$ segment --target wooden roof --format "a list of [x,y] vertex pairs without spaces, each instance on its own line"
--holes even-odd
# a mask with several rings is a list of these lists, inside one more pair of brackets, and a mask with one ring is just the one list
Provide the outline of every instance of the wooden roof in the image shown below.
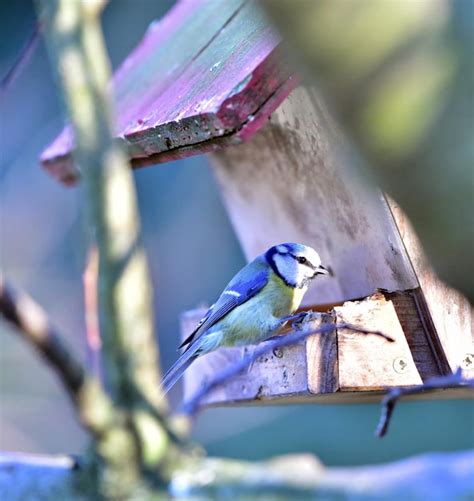
[[[213,150],[248,139],[263,125],[268,117],[296,85],[296,81],[287,65],[282,63],[279,53],[279,39],[254,3],[242,0],[228,0],[220,3],[218,9],[212,0],[182,0],[161,20],[150,25],[142,40],[114,74],[113,81],[117,120],[117,137],[122,140],[129,153],[133,166],[153,164]],[[72,184],[79,178],[71,158],[73,139],[70,127],[66,127],[41,156],[41,163],[56,178],[67,184]]]

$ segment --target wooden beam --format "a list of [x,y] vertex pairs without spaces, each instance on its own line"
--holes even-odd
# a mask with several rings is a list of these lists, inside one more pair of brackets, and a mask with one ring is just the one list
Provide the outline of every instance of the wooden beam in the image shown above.
[[[309,393],[316,394],[323,394],[337,392],[339,387],[338,336],[336,330],[323,335],[313,335],[306,339],[306,360],[307,388]],[[336,320],[336,315],[332,312],[321,317],[320,324],[330,323],[335,324]]]
[[286,241],[297,241],[313,246],[321,255],[324,264],[331,265],[336,277],[318,279],[305,296],[305,305],[331,304],[368,296],[380,289],[395,290],[410,290],[418,287],[418,282],[384,197],[376,187],[353,174],[350,146],[336,126],[316,89],[298,87],[272,115],[266,126],[249,142],[214,153],[211,158],[226,208],[247,258],[252,259],[272,245]]
[[414,362],[423,381],[438,376],[447,374],[451,372],[447,359],[441,344],[436,342],[437,336],[436,332],[430,320],[429,314],[425,309],[421,309],[420,304],[424,301],[422,290],[419,288],[409,291],[386,293],[386,296],[392,301],[402,328],[404,332]]

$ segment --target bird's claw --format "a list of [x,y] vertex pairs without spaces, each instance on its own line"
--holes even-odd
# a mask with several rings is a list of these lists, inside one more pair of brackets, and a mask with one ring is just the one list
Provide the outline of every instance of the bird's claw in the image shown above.
[[291,327],[294,329],[301,329],[304,323],[308,322],[308,321],[312,320],[314,313],[310,310],[308,311],[300,312],[293,315],[288,316],[281,319],[283,324],[289,321],[291,322]]

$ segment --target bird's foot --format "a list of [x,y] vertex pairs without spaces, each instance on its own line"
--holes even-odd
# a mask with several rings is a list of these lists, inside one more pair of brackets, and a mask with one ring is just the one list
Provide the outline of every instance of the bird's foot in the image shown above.
[[299,312],[295,314],[282,318],[281,321],[282,325],[288,322],[291,322],[291,327],[298,330],[302,328],[303,324],[313,319],[314,314],[310,309],[309,311]]

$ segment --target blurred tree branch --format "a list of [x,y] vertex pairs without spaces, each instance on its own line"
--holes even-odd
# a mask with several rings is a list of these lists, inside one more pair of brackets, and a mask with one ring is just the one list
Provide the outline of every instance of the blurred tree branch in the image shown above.
[[[406,474],[414,459],[378,467],[364,467],[356,469],[326,469],[312,455],[286,456],[259,463],[242,462],[224,459],[208,459],[193,455],[184,448],[182,457],[169,472],[169,482],[165,487],[170,495],[185,498],[219,498],[225,494],[237,498],[241,497],[286,499],[300,496],[326,500],[328,495],[354,495],[367,496],[384,494],[394,496],[418,495],[428,489],[433,475],[442,467],[444,474],[457,481],[457,492],[466,497],[472,493],[472,457],[461,453],[437,457],[427,456],[418,460],[415,477]],[[42,457],[18,454],[2,454],[0,458],[0,497],[7,499],[23,499],[26,493],[40,495],[44,499],[81,498],[88,492],[95,496],[99,494],[115,498],[117,494],[96,486],[92,479],[94,474],[88,459],[75,461],[67,457]],[[86,427],[91,431],[98,445],[111,447],[110,453],[123,453],[117,440],[111,440],[111,435],[123,434],[123,413],[113,405],[96,382],[87,380],[81,367],[78,371],[81,383],[73,386],[74,401]],[[0,289],[0,312],[27,336],[41,351],[52,343],[44,341],[44,331],[56,338],[52,346],[61,346],[61,341],[42,311],[34,311],[38,306],[22,294],[11,292],[11,288],[2,285]],[[284,336],[279,336],[259,346],[251,356],[232,366],[203,388],[188,405],[188,412],[194,412],[205,394],[217,385],[232,377],[254,360],[268,351],[295,343],[313,334],[323,334],[337,327],[391,339],[377,331],[369,331],[348,324],[323,326],[323,328],[311,329],[311,314],[300,324],[300,329]],[[459,372],[450,379],[435,381],[423,387],[401,389],[391,392],[386,403],[389,414],[382,416],[387,426],[395,400],[402,395],[457,384],[472,385],[471,381],[459,381]],[[77,363],[63,346],[55,357],[61,359],[67,373],[75,370]],[[153,407],[146,410],[166,427],[164,419]],[[148,492],[140,488],[128,489],[127,497]],[[169,431],[170,439],[180,447],[184,446],[179,437]],[[447,481],[440,488],[446,490],[447,495],[453,492]],[[69,376],[63,377],[60,369],[61,381],[69,380]],[[398,480],[395,484],[391,481],[395,476]],[[104,460],[111,460],[106,453]]]
[[99,254],[99,281],[100,327],[104,348],[103,355],[113,401],[124,406],[133,406],[133,392],[129,385],[134,385],[156,406],[165,409],[165,400],[159,397],[158,382],[157,348],[154,339],[154,322],[151,304],[151,288],[145,255],[139,241],[139,227],[133,181],[127,158],[112,136],[113,123],[108,85],[110,71],[97,13],[103,1],[57,0],[44,0],[39,3],[41,16],[45,26],[45,35],[53,61],[57,61],[57,67],[67,108],[72,120],[76,145],[75,160],[81,170],[86,189],[86,204],[88,220],[94,234]]
[[[290,455],[260,462],[197,458],[185,467],[175,471],[169,489],[170,497],[178,499],[203,499],[270,500],[308,499],[315,500],[342,499],[424,499],[435,491],[438,499],[471,499],[473,493],[474,455],[471,451],[453,453],[431,453],[387,464],[350,468],[327,468],[311,455]],[[0,455],[0,496],[11,501],[28,499],[36,492],[43,492],[41,499],[76,499],[68,486],[74,483],[82,467],[68,457],[50,457],[10,453]]]
[[474,39],[472,2],[468,0],[419,0],[415,2],[360,0],[356,2],[260,0],[293,50],[293,56],[322,88],[341,122],[367,161],[367,166],[380,185],[399,203],[410,219],[432,264],[442,279],[466,295],[472,303],[474,299],[474,262],[472,258],[474,235],[472,220],[474,190],[472,168],[474,164],[472,141],[474,127],[472,50]]
[[101,0],[39,0],[38,8],[53,66],[57,70],[67,109],[73,125],[75,141],[75,159],[84,179],[88,222],[93,230],[99,258],[99,273],[98,277],[100,330],[103,347],[104,373],[113,404],[113,418],[109,426],[94,442],[99,459],[99,491],[109,497],[128,497],[141,490],[145,493],[168,483],[171,467],[178,455],[178,450],[172,444],[165,417],[167,410],[166,400],[160,391],[157,347],[154,331],[150,280],[145,255],[140,242],[140,233],[133,179],[126,155],[113,139],[113,120],[109,89],[110,69],[98,17],[105,2]]
[[58,375],[60,380],[73,402],[77,403],[78,396],[85,379],[85,371],[81,363],[75,357],[63,341],[60,335],[40,306],[24,293],[15,290],[0,277],[0,313],[38,352],[53,368]]
[[83,275],[84,300],[86,336],[89,360],[89,364],[91,371],[97,378],[101,378],[101,369],[100,364],[101,344],[98,315],[98,300],[97,296],[98,290],[97,284],[98,272],[98,254],[96,246],[92,246],[89,251]]
[[54,326],[42,308],[28,295],[15,289],[9,285],[0,276],[0,313],[47,362],[53,368],[76,408],[82,425],[94,436],[101,436],[111,423],[112,407],[111,402],[101,387],[97,379],[90,377],[79,360],[75,356],[63,340],[61,335]]

